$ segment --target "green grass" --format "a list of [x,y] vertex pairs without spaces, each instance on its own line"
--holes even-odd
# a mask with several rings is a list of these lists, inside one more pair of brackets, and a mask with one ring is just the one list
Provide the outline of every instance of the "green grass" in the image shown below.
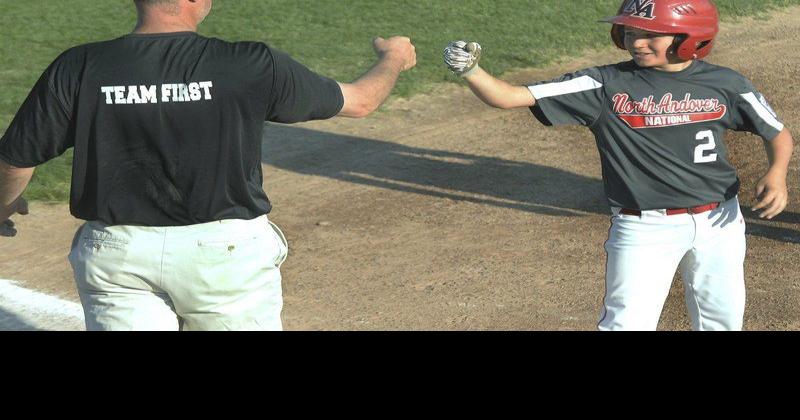
[[[510,69],[543,66],[557,58],[609,45],[608,25],[596,22],[600,18],[613,15],[619,5],[619,0],[258,0],[216,0],[212,14],[200,28],[201,34],[232,40],[260,40],[287,52],[316,71],[342,81],[351,81],[368,69],[375,59],[370,42],[373,36],[408,35],[418,48],[418,67],[403,76],[395,91],[395,95],[406,96],[428,90],[433,84],[457,80],[442,66],[441,53],[448,41],[455,39],[478,39],[484,47],[485,58],[481,65],[497,75]],[[117,37],[129,32],[135,24],[135,11],[131,0],[0,0],[0,55],[2,62],[0,69],[0,132],[4,132],[21,103],[44,68],[62,51],[77,44]],[[71,153],[38,168],[26,196],[33,200],[67,200]],[[762,14],[776,7],[800,5],[800,0],[716,0],[725,19]]]

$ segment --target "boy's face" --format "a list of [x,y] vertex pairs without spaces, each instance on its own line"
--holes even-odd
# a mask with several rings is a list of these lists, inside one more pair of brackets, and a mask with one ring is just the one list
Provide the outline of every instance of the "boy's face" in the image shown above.
[[625,46],[638,66],[647,68],[654,67],[661,67],[681,61],[674,55],[672,46],[675,41],[676,37],[672,35],[667,35],[648,31],[630,27],[625,27]]

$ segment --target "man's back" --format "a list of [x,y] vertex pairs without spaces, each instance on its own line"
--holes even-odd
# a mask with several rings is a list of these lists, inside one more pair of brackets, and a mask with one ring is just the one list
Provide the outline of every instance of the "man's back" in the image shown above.
[[[157,226],[187,225],[225,219],[252,219],[269,212],[271,206],[261,186],[261,139],[264,120],[292,122],[331,117],[342,108],[342,94],[335,81],[314,74],[285,55],[256,42],[231,43],[186,32],[160,34],[132,34],[114,40],[77,47],[65,52],[49,67],[24,106],[45,107],[48,121],[25,121],[14,126],[31,133],[27,147],[0,149],[6,159],[21,166],[34,166],[63,152],[69,147],[75,147],[70,211],[78,218],[114,224]],[[43,137],[35,132],[46,129],[53,132]],[[19,118],[38,113],[21,113]]]

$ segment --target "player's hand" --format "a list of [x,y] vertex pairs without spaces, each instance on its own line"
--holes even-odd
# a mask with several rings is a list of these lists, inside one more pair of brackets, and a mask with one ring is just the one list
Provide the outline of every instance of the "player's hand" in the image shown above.
[[14,222],[9,217],[14,214],[27,215],[29,212],[28,203],[24,198],[20,197],[10,208],[11,213],[2,217],[2,221],[0,221],[0,236],[7,237],[11,237],[16,236],[17,232]]
[[382,59],[391,59],[396,60],[400,65],[401,71],[406,71],[417,65],[415,47],[411,42],[410,38],[402,36],[395,36],[387,39],[378,37],[373,40],[373,47],[376,53]]
[[759,217],[763,219],[771,219],[780,214],[786,208],[788,201],[788,191],[786,181],[786,176],[779,173],[769,172],[758,183],[756,187],[756,195],[757,203],[752,207],[752,211],[756,212],[760,212]]
[[457,41],[453,41],[448,44],[444,51],[444,61],[446,66],[454,73],[462,77],[466,77],[472,74],[478,67],[482,51],[481,46],[477,42]]

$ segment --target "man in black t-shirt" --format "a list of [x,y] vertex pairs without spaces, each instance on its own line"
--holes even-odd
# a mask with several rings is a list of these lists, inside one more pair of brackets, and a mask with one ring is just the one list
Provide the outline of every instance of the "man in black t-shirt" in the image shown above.
[[291,123],[335,117],[365,117],[380,106],[390,93],[400,73],[416,65],[415,50],[408,37],[378,38],[373,42],[379,60],[369,72],[353,83],[340,83],[314,73],[284,53],[258,42],[228,42],[196,34],[196,27],[211,10],[212,0],[134,0],[140,17],[133,33],[117,39],[75,47],[64,52],[45,70],[0,142],[0,221],[7,221],[12,214],[26,212],[26,203],[21,197],[35,167],[74,148],[70,209],[73,216],[87,221],[77,236],[70,256],[89,329],[281,329],[280,267],[286,253],[285,241],[277,228],[265,219],[272,206],[262,188],[261,145],[264,121]]

